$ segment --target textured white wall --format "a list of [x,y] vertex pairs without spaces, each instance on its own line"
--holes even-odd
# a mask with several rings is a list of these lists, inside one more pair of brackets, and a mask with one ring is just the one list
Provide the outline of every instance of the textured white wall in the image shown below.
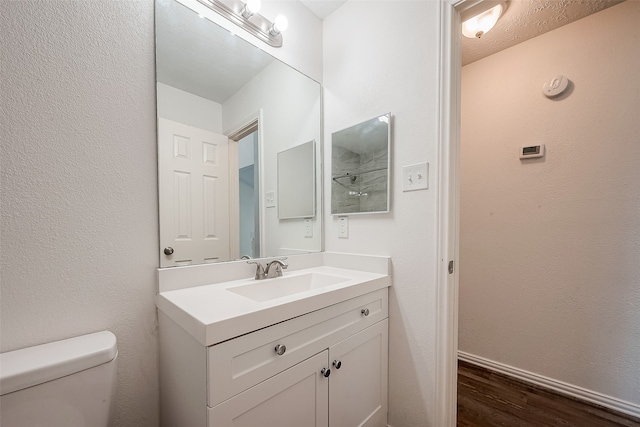
[[[1,168],[2,177],[0,262],[1,268],[1,352],[110,328],[118,336],[119,364],[115,426],[158,426],[158,384],[155,298],[158,261],[157,172],[153,0],[107,1],[0,1],[0,73],[0,117],[2,125]],[[319,81],[322,73],[321,22],[298,2],[267,2],[265,15],[275,8],[290,11],[291,37],[276,54]]]
[[[464,351],[631,402],[640,403],[640,179],[639,113],[640,109],[640,27],[640,2],[627,1],[477,62],[463,68],[462,103],[460,293],[459,312],[459,347]],[[541,92],[542,84],[557,74],[565,74],[573,83],[568,94],[557,100],[546,99]],[[548,151],[545,160],[518,160],[519,146],[545,143]]]
[[[435,372],[435,312],[437,216],[436,194],[437,182],[437,134],[436,121],[438,84],[437,73],[439,3],[432,1],[348,1],[324,20],[324,92],[325,146],[324,201],[331,203],[331,133],[383,113],[392,112],[391,197],[391,211],[387,214],[357,215],[349,217],[349,239],[338,239],[336,218],[329,215],[330,207],[325,208],[325,233],[326,249],[330,251],[368,254],[391,255],[393,265],[393,286],[390,293],[389,388],[389,424],[395,427],[434,426]],[[429,160],[431,190],[402,193],[402,166]]]
[[156,426],[158,422],[158,395],[156,318],[154,299],[158,261],[153,5],[152,1],[46,1],[2,1],[0,5],[1,59],[2,186],[1,299],[2,352],[106,329],[113,331],[118,338],[119,356],[115,426]]

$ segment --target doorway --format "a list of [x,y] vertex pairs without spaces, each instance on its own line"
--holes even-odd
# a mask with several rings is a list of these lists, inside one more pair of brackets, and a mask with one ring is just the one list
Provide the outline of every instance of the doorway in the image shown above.
[[255,258],[260,256],[260,244],[259,201],[259,172],[260,166],[258,161],[259,157],[258,131],[257,130],[238,141],[238,166],[239,210],[239,241],[240,257],[246,257]]
[[[624,40],[612,38],[626,26],[624,17],[637,13],[633,3],[622,3],[514,48],[457,72],[462,80],[461,139],[471,135],[482,143],[473,147],[464,139],[458,168],[461,190],[460,208],[460,279],[459,320],[460,355],[478,365],[542,383],[546,388],[573,393],[604,406],[631,414],[639,412],[633,378],[639,378],[633,364],[638,352],[628,345],[630,337],[638,336],[638,305],[633,303],[639,274],[632,260],[639,256],[636,232],[639,224],[637,183],[640,175],[630,164],[638,164],[633,145],[640,128],[627,111],[637,111],[638,98],[627,95],[637,90],[624,75],[638,72],[638,61],[627,58]],[[551,82],[557,72],[565,73],[574,85],[555,99],[542,94],[543,82]],[[523,147],[546,144],[545,156],[521,159]],[[615,82],[603,89],[597,76],[616,75]],[[476,106],[471,110],[464,106],[465,93],[471,93]],[[628,366],[616,373],[605,368],[609,366]],[[473,206],[474,221],[464,217]],[[465,120],[475,123],[472,130],[465,128]],[[596,103],[584,102],[588,99],[601,99]]]
[[263,208],[260,195],[262,190],[263,175],[262,164],[262,133],[261,124],[262,111],[258,110],[250,116],[240,125],[234,127],[232,131],[227,132],[229,143],[229,180],[230,192],[229,196],[230,214],[231,254],[233,259],[261,257],[264,251]]

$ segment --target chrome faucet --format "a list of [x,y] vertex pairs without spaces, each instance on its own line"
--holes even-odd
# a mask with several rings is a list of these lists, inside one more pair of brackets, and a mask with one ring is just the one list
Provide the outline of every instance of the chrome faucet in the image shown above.
[[[245,261],[249,264],[256,264],[256,269],[255,280],[262,280],[268,278],[281,277],[283,273],[282,274],[282,269],[287,269],[288,265],[285,258],[279,258],[267,263],[266,268],[258,261]],[[271,267],[275,265],[272,269]]]
[[[284,260],[287,258],[282,258],[280,259],[275,259],[267,264],[265,271],[266,278],[281,277],[283,273],[282,274],[282,269],[288,269],[288,263]],[[271,267],[275,265],[275,271],[272,272]]]

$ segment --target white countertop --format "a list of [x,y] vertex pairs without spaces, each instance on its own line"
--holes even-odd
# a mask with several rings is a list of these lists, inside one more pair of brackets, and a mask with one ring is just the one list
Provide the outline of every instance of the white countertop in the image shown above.
[[308,313],[391,285],[390,275],[328,266],[324,265],[289,272],[285,270],[283,279],[313,273],[340,277],[345,279],[339,283],[264,301],[256,301],[228,290],[230,288],[251,284],[267,284],[282,278],[266,279],[257,282],[254,278],[229,281],[162,292],[157,296],[157,307],[174,321],[196,338],[201,344],[208,346]]

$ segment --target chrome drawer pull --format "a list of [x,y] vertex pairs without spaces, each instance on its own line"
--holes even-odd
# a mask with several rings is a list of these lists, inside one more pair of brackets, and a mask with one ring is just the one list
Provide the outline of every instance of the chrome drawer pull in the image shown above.
[[361,310],[361,314],[365,315],[363,316],[368,316],[370,312],[368,308],[366,308]]
[[281,344],[279,344],[275,346],[275,350],[276,354],[281,356],[282,355],[286,352],[286,346]]
[[340,369],[341,367],[341,361],[337,360],[334,360],[332,364],[333,364],[333,365],[336,369]]
[[329,377],[331,373],[330,369],[326,368],[322,368],[321,373],[325,378],[327,378]]

